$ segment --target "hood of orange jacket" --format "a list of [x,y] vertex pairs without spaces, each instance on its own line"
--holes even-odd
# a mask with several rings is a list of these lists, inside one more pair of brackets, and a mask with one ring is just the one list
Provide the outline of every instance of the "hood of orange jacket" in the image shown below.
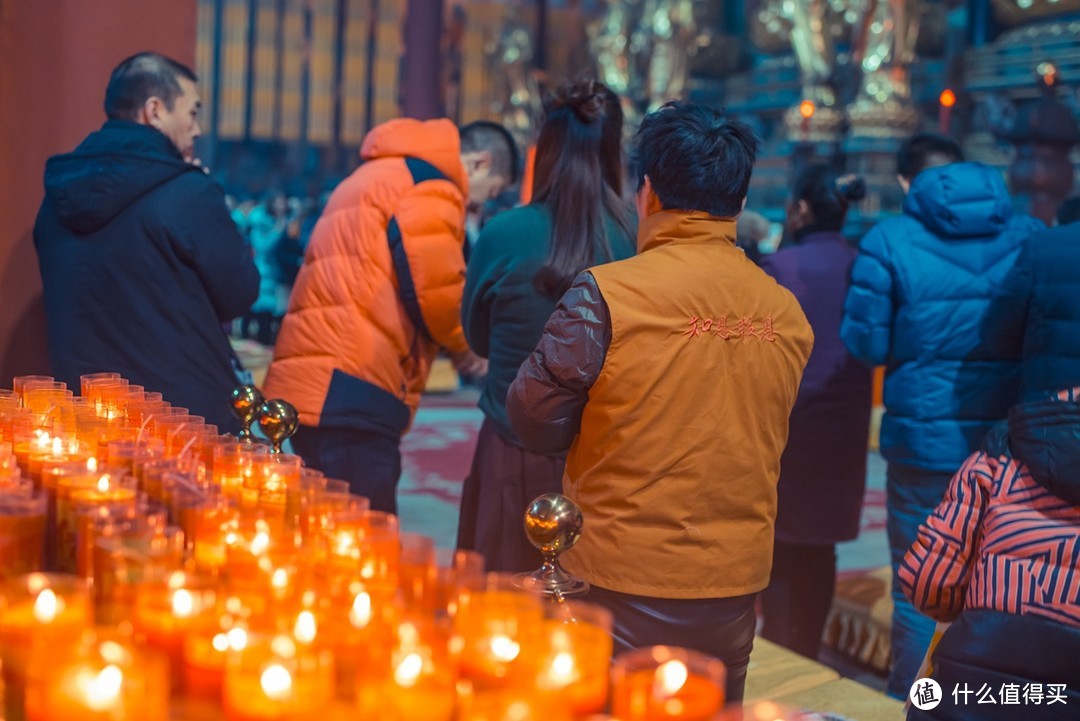
[[457,186],[464,193],[468,193],[468,180],[461,160],[460,139],[457,127],[448,119],[423,121],[409,118],[402,118],[389,121],[371,130],[365,138],[360,149],[360,158],[365,161],[391,157],[416,157],[430,163]]

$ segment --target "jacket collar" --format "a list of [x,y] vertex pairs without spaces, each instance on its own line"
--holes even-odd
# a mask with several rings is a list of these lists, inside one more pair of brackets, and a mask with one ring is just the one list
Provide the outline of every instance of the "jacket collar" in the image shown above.
[[698,211],[662,210],[648,216],[640,222],[637,240],[639,253],[661,246],[676,243],[692,243],[715,242],[725,243],[734,247],[736,235],[736,221],[732,218],[722,218]]

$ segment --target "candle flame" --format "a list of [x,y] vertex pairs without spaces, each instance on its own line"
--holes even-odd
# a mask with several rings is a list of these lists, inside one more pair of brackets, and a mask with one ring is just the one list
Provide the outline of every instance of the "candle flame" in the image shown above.
[[356,628],[364,628],[368,626],[372,618],[372,605],[370,595],[366,592],[361,592],[356,595],[349,615],[350,621]]
[[185,589],[179,589],[173,594],[172,601],[172,608],[174,616],[181,618],[189,618],[194,614],[195,608],[195,600],[193,594],[189,591]]
[[88,472],[92,473],[96,473],[98,469],[98,460],[94,457],[92,457],[87,460],[86,465]]
[[85,696],[86,705],[93,711],[103,711],[114,705],[117,701],[121,691],[124,679],[123,673],[119,667],[110,664],[96,674],[85,673],[79,684]]
[[315,617],[310,611],[303,611],[298,614],[296,622],[294,626],[294,635],[299,642],[309,644],[313,642],[317,635],[317,625]]
[[273,700],[283,700],[290,695],[293,681],[291,675],[287,669],[280,664],[271,664],[265,668],[260,677],[260,684],[266,696]]
[[229,648],[235,651],[242,651],[248,646],[248,636],[245,629],[237,627],[229,630],[226,635]]
[[403,660],[397,666],[394,673],[395,680],[399,685],[408,687],[414,685],[419,677],[423,667],[423,658],[416,652],[407,654]]
[[103,474],[99,479],[97,485],[97,490],[100,492],[108,492],[110,488],[110,481],[111,479],[109,474]]
[[511,662],[520,654],[520,645],[512,639],[502,634],[493,636],[490,640],[490,649],[492,654],[497,660],[505,662]]
[[63,456],[63,440],[59,437],[54,437],[52,440],[52,456],[58,458]]
[[273,573],[271,579],[271,585],[278,590],[283,590],[288,586],[289,576],[288,571],[283,568],[278,568]]
[[687,667],[681,660],[670,660],[661,665],[656,671],[656,688],[663,696],[673,696],[681,690],[688,680],[689,675]]
[[229,650],[230,644],[228,635],[224,633],[218,633],[212,639],[211,644],[214,649],[220,653],[223,653]]
[[51,437],[49,433],[38,430],[35,433],[35,438],[34,443],[40,450],[47,450],[51,443]]
[[63,611],[64,605],[63,600],[57,597],[54,591],[50,588],[46,588],[40,592],[35,601],[33,608],[33,615],[36,621],[43,624],[51,623],[55,619],[57,615]]
[[130,656],[123,646],[113,641],[103,641],[99,648],[99,652],[102,658],[110,664],[118,665],[126,663],[130,660]]
[[250,550],[253,555],[262,555],[269,548],[270,542],[269,534],[263,531],[259,531],[254,537],[251,543]]
[[565,686],[578,679],[578,674],[575,659],[572,653],[565,651],[561,651],[555,655],[549,668],[549,675],[551,680],[558,686]]
[[287,658],[293,658],[296,654],[296,647],[295,643],[291,637],[284,635],[278,635],[272,639],[270,643],[271,649],[276,656]]

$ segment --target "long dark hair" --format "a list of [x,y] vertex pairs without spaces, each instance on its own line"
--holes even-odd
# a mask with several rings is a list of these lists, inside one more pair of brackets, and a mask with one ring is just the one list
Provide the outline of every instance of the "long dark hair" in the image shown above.
[[843,175],[823,164],[815,164],[808,167],[797,177],[794,187],[792,197],[794,201],[806,201],[814,217],[812,225],[814,231],[840,231],[843,227],[849,207],[851,202],[860,200],[865,196],[866,188],[865,183],[860,177],[852,175]]
[[556,299],[567,290],[578,273],[600,260],[611,260],[612,252],[606,229],[605,214],[610,216],[624,233],[631,235],[630,209],[623,199],[622,125],[623,116],[618,96],[600,82],[586,81],[559,88],[545,105],[546,116],[537,142],[534,176],[534,201],[548,206],[553,219],[551,250],[545,264],[534,276],[533,283],[539,292]]

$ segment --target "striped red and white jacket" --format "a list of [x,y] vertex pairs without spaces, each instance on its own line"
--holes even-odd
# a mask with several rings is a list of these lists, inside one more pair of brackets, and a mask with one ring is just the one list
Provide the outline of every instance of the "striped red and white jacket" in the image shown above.
[[1019,405],[1011,411],[1007,431],[989,434],[985,448],[971,456],[952,479],[943,501],[920,528],[919,536],[900,565],[899,576],[904,593],[919,610],[942,622],[955,619],[962,610],[989,609],[1015,614],[1038,616],[1080,628],[1080,388],[1059,393],[1051,400]]

